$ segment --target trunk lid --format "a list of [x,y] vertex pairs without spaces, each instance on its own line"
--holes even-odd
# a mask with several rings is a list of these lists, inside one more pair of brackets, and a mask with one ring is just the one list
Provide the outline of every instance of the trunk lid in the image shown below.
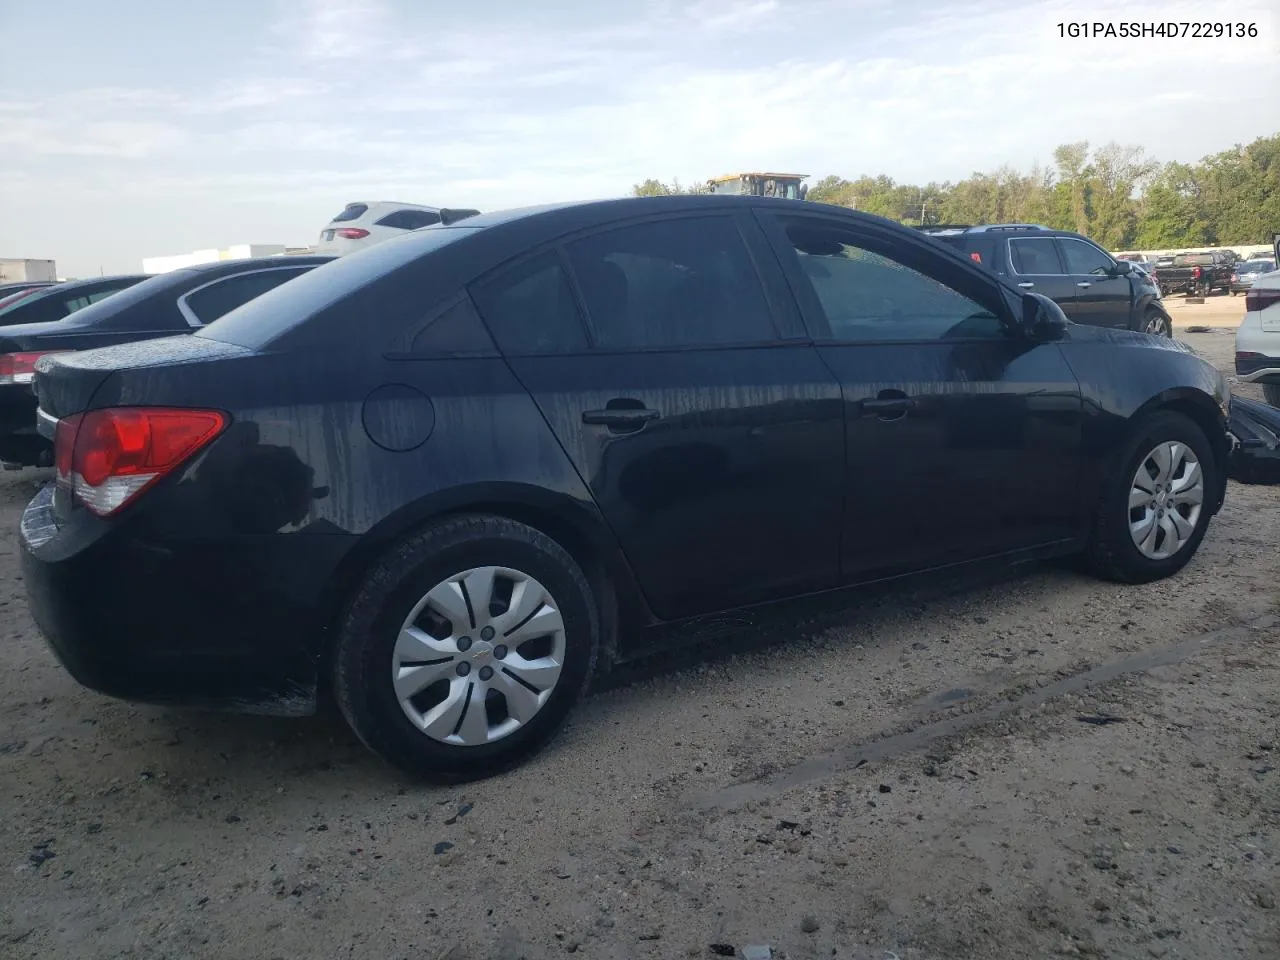
[[100,387],[112,374],[125,369],[131,370],[221,359],[251,353],[247,348],[206,338],[180,335],[81,351],[51,354],[37,361],[33,386],[43,415],[55,420],[88,409]]

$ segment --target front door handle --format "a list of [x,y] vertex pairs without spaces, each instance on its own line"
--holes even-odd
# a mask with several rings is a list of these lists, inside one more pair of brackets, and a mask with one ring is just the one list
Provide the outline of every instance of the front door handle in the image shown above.
[[1036,285],[1032,282],[1020,282],[1018,285],[1020,288],[1029,289],[1034,287]]
[[1081,282],[1076,282],[1076,287],[1086,289],[1092,286],[1091,282],[1083,281]]
[[916,399],[902,395],[882,395],[875,398],[863,399],[860,404],[860,415],[864,417],[874,416],[885,421],[891,421],[900,419],[906,416],[916,405]]
[[660,418],[660,411],[641,407],[607,407],[607,409],[584,411],[582,415],[583,424],[607,426],[616,429],[636,429],[648,422]]

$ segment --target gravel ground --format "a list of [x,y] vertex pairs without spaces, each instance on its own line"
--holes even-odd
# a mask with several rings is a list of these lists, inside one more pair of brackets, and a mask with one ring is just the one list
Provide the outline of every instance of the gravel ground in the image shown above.
[[[0,474],[0,855],[0,958],[469,958],[665,958],[740,955],[749,945],[772,946],[774,957],[1022,960],[1048,956],[1211,958],[1280,957],[1280,728],[1280,597],[1280,489],[1234,485],[1197,558],[1178,578],[1137,589],[1099,583],[1057,566],[1033,566],[1017,576],[899,591],[844,611],[833,626],[801,626],[735,653],[720,649],[682,669],[654,670],[590,698],[551,749],[511,775],[458,789],[410,788],[362,750],[332,716],[293,721],[186,712],[119,703],[80,689],[57,665],[29,621],[15,562],[17,516],[43,475]],[[1232,338],[1212,331],[1184,338],[1229,368]],[[1198,322],[1188,306],[1174,312],[1179,327]]]

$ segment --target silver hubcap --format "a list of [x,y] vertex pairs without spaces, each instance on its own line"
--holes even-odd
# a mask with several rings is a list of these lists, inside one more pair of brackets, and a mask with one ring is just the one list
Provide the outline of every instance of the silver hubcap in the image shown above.
[[1165,335],[1166,331],[1166,326],[1164,318],[1158,315],[1152,315],[1148,320],[1146,327],[1146,332],[1161,335]]
[[551,696],[561,672],[566,648],[563,621],[553,597],[541,583],[520,571],[503,567],[482,567],[464,571],[435,586],[415,606],[403,622],[393,651],[392,680],[399,703],[409,720],[432,739],[453,746],[477,746],[506,737],[530,721]]
[[1204,491],[1204,479],[1199,461],[1188,445],[1175,441],[1166,441],[1155,447],[1141,462],[1133,479],[1129,496],[1129,521],[1132,540],[1142,554],[1150,559],[1161,560],[1171,557],[1184,547],[1194,533],[1201,513]]

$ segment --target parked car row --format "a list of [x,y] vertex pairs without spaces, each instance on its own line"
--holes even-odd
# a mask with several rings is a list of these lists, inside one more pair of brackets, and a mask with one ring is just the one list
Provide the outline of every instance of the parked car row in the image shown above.
[[1113,328],[1144,331],[1172,337],[1172,321],[1161,303],[1161,289],[1145,271],[1129,262],[1116,259],[1086,237],[1033,224],[1002,224],[981,226],[947,225],[923,228],[926,234],[965,253],[969,258],[1016,284],[1021,289],[1042,293],[1058,304],[1073,322]]
[[[1135,584],[1171,575],[1191,559],[1226,494],[1228,388],[1222,375],[1176,340],[1144,334],[1155,297],[1084,238],[990,232],[983,260],[889,220],[809,202],[715,195],[631,199],[485,214],[404,233],[327,263],[287,263],[302,274],[250,299],[216,294],[230,263],[146,282],[60,322],[80,329],[188,334],[23,359],[38,404],[32,419],[53,446],[56,479],[26,507],[21,530],[23,576],[33,616],[68,670],[86,685],[123,698],[305,714],[327,686],[361,740],[412,774],[452,780],[483,776],[515,764],[553,736],[594,675],[625,658],[757,620],[769,604],[959,565],[1081,553],[1098,575]],[[1079,326],[1041,289],[1075,273],[1097,284],[1128,283],[1126,322],[1100,318],[1096,295],[1064,297],[1075,315],[1101,321]],[[48,327],[3,342],[29,355],[52,344]]]
[[1157,271],[1162,288],[1165,292],[1172,293],[1182,292],[1188,296],[1207,296],[1215,290],[1230,291],[1239,258],[1231,251],[1211,251],[1200,253],[1179,254],[1169,259],[1168,264],[1158,263]]

